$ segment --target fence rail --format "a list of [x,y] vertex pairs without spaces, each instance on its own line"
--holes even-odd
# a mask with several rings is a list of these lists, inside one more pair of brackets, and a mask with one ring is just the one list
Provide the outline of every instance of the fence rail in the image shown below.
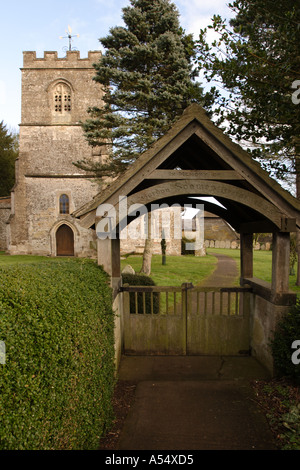
[[187,308],[189,312],[198,315],[215,315],[219,314],[224,315],[237,315],[241,314],[240,307],[240,297],[247,292],[251,292],[251,288],[243,287],[223,287],[219,288],[213,287],[194,287],[192,284],[186,283],[181,286],[176,287],[172,286],[132,286],[126,285],[122,286],[121,291],[129,293],[130,303],[130,314],[146,314],[175,315],[182,312],[185,307],[184,303],[188,303]]

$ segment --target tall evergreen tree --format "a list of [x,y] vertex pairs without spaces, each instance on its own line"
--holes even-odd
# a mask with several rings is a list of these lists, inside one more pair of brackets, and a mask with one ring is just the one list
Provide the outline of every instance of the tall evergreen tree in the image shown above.
[[[160,137],[169,129],[177,118],[190,103],[202,101],[202,88],[194,80],[196,76],[193,66],[195,51],[194,42],[191,35],[186,35],[179,23],[179,14],[174,4],[169,0],[130,0],[131,5],[123,9],[123,18],[125,26],[111,28],[108,36],[99,40],[106,50],[96,67],[95,81],[104,88],[104,108],[93,108],[89,110],[91,118],[84,123],[83,127],[87,140],[92,146],[103,147],[103,153],[107,154],[105,161],[99,162],[86,161],[76,162],[80,167],[93,172],[98,176],[114,177],[120,174]],[[144,255],[150,252],[150,241],[148,236]],[[144,263],[142,271],[149,272],[149,261],[146,268]]]
[[294,0],[236,0],[228,5],[235,12],[235,17],[230,20],[229,25],[218,15],[213,17],[213,23],[208,28],[217,33],[217,38],[210,46],[206,41],[207,28],[201,32],[198,44],[199,62],[200,66],[205,72],[206,79],[217,82],[227,94],[218,91],[218,87],[212,89],[215,93],[213,103],[214,114],[218,117],[218,123],[226,123],[226,132],[249,147],[255,157],[264,158],[266,167],[277,177],[285,178],[287,170],[296,174],[295,166],[297,154],[295,140],[300,130],[300,106],[296,106],[292,101],[293,87],[300,78],[300,56],[299,52],[300,36],[300,4]]
[[15,181],[15,161],[18,155],[18,140],[16,135],[8,131],[8,130],[2,120],[0,123],[0,197],[9,196]]
[[[300,100],[298,100],[300,85],[300,6],[299,1],[290,0],[236,0],[229,4],[235,15],[228,24],[218,15],[214,16],[212,24],[208,28],[217,33],[217,39],[208,45],[206,37],[207,29],[201,31],[198,44],[199,64],[208,80],[218,84],[211,89],[214,96],[214,104],[212,108],[219,124],[226,122],[226,132],[250,151],[274,177],[289,182],[289,188],[295,188],[294,193],[300,200]],[[298,280],[300,285],[300,265],[299,263]],[[219,92],[220,88],[225,89],[228,93]],[[300,236],[298,243],[300,255]]]

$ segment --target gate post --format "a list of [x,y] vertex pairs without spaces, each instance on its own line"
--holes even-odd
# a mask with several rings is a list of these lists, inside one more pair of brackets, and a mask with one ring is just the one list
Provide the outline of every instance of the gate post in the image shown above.
[[187,355],[187,283],[183,283],[181,286],[182,292],[182,339],[183,355]]
[[121,278],[120,263],[120,240],[107,238],[102,240],[98,238],[97,242],[98,258],[98,265],[102,265],[103,268],[110,277],[110,285],[112,289],[112,293],[113,309],[115,313],[114,337],[116,368],[118,368],[123,347],[123,320],[122,315],[123,309],[122,300],[123,296],[120,292],[120,288],[122,280]]
[[183,349],[183,355],[187,355],[187,319],[189,311],[188,294],[188,289],[190,289],[194,287],[192,283],[184,283],[181,285],[182,293],[182,337],[183,343],[182,341]]
[[[123,299],[123,306],[124,316],[129,315],[130,315],[130,293],[127,291],[122,289]],[[123,288],[129,287],[129,284],[125,284],[124,283]]]

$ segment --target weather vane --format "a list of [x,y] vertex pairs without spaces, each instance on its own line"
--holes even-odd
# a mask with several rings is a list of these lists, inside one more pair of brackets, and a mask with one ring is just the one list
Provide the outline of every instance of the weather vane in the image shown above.
[[[75,50],[75,48],[72,48],[72,37],[79,37],[79,34],[73,35],[72,34],[72,30],[70,26],[69,25],[67,31],[66,29],[67,36],[63,37],[64,36],[60,36],[60,39],[68,38],[69,40],[69,48],[68,50],[71,51],[72,49]],[[67,50],[67,48],[68,47],[64,47],[64,50]]]

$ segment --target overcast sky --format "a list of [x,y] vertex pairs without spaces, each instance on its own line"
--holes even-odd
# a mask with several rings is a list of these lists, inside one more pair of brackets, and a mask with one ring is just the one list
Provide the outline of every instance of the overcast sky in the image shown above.
[[[50,0],[7,0],[1,3],[0,28],[2,38],[0,50],[0,62],[1,66],[0,79],[0,121],[4,121],[8,128],[17,132],[21,117],[21,69],[23,61],[22,51],[36,51],[38,57],[43,57],[44,51],[57,51],[59,57],[65,56],[64,47],[68,46],[68,39],[60,39],[60,36],[65,36],[69,24],[72,29],[72,35],[80,34],[79,38],[74,37],[72,45],[80,51],[81,58],[87,57],[87,51],[102,49],[98,39],[107,35],[112,26],[122,25],[122,8],[130,4],[130,0]],[[224,18],[231,16],[231,12],[227,5],[230,0],[175,0],[174,2],[179,10],[181,26],[189,33],[193,33],[196,39],[200,30],[209,24],[213,14],[219,14]]]

